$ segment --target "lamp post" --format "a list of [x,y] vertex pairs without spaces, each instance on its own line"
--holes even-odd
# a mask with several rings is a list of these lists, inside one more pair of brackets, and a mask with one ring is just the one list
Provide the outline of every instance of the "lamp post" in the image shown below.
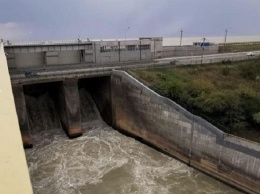
[[203,61],[204,45],[206,38],[203,38],[202,49],[201,62],[201,66]]
[[231,28],[227,28],[226,30],[225,28],[225,34],[223,48],[223,52],[224,54],[224,50],[227,38],[228,30],[229,29]]
[[131,27],[127,27],[127,29],[125,31],[125,39],[126,41],[126,36],[127,30],[131,29],[129,28]]
[[181,31],[180,42],[180,47],[182,44],[182,38],[183,30],[181,29],[180,33]]

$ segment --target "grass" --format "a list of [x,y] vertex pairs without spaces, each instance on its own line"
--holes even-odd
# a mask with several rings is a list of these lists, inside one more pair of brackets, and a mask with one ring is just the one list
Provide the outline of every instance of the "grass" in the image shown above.
[[150,84],[157,89],[159,93],[178,102],[182,103],[200,115],[204,115],[207,120],[213,120],[213,124],[218,123],[225,129],[232,134],[258,142],[260,142],[260,59],[254,59],[256,60],[236,62],[229,64],[216,64],[200,66],[179,66],[168,68],[162,68],[143,70],[132,70],[136,75]]

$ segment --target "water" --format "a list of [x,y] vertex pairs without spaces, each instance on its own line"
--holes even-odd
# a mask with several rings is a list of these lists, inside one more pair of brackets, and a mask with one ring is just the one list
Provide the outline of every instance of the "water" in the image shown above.
[[[35,144],[33,149],[25,150],[34,192],[36,194],[122,194],[120,193],[142,194],[195,193],[219,193],[235,194],[239,192],[224,184],[191,168],[184,164],[153,149],[131,138],[125,136],[111,128],[101,120],[93,101],[89,95],[85,90],[80,90],[80,97],[83,108],[81,112],[84,118],[84,136],[72,140],[68,139],[58,123],[58,117],[55,111],[54,105],[48,94],[44,94],[37,98],[31,97],[26,97],[28,105],[28,110],[32,128],[37,129],[32,131]],[[32,122],[32,119],[38,119],[37,122]],[[88,106],[88,111],[84,111],[85,107]]]

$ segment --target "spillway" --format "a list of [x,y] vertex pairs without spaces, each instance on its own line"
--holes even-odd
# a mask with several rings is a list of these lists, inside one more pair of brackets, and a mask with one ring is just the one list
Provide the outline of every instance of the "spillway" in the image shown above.
[[83,129],[83,135],[75,139],[68,139],[62,128],[54,100],[50,92],[45,89],[35,92],[25,92],[25,96],[31,135],[34,142],[33,148],[25,150],[34,193],[39,194],[84,194],[94,194],[131,193],[136,194],[143,193],[147,194],[160,193],[164,194],[171,193],[219,193],[234,194],[239,193],[238,191],[160,152],[130,137],[126,136],[115,130],[103,121],[93,98],[87,89],[83,87],[79,89],[81,122]]

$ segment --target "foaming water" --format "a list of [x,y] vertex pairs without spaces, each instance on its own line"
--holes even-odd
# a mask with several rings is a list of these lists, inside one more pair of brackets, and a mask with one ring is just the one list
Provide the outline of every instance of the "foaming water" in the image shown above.
[[[117,194],[125,193],[139,194],[145,194],[192,193],[221,193],[234,194],[239,192],[222,183],[195,170],[180,162],[157,151],[139,142],[132,138],[125,136],[111,128],[100,119],[92,100],[90,99],[86,91],[81,91],[81,101],[83,96],[88,96],[88,98],[84,104],[93,106],[92,111],[88,117],[84,111],[85,118],[96,118],[86,123],[83,136],[72,140],[68,139],[62,129],[52,124],[52,131],[47,128],[40,130],[36,130],[33,136],[34,142],[34,148],[26,150],[26,154],[33,187],[34,193],[39,194]],[[53,103],[47,95],[38,98],[39,101],[49,102],[49,109],[53,108]],[[48,114],[44,114],[46,118],[40,120],[44,122],[49,121],[50,117],[57,114],[54,111],[53,115]],[[30,100],[31,106],[36,100]],[[32,110],[29,114],[36,114]],[[93,111],[97,115],[93,117]],[[47,126],[43,123],[42,126]]]

